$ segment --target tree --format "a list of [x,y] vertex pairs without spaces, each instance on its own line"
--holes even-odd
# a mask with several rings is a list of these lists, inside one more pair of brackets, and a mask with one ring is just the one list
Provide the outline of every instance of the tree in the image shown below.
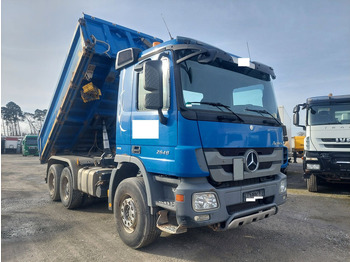
[[21,129],[20,131],[19,121],[23,120],[24,117],[21,108],[15,103],[11,101],[12,102],[7,103],[6,106],[1,108],[1,112],[2,118],[5,123],[6,127],[7,135],[12,135],[17,136],[21,135]]
[[37,129],[35,125],[36,119],[35,121],[34,115],[33,113],[25,112],[24,111],[24,116],[25,120],[27,120],[30,130],[30,134],[38,134]]
[[18,136],[22,135],[19,123],[23,121],[27,122],[30,130],[30,134],[38,134],[40,131],[48,109],[39,110],[41,109],[35,109],[34,113],[26,112],[22,112],[21,108],[16,103],[12,102],[7,103],[6,106],[1,107],[2,127],[2,134],[6,136]]
[[9,112],[7,107],[1,107],[1,111],[2,125],[3,134],[5,135],[9,135]]
[[36,109],[34,112],[34,114],[29,112],[25,112],[24,115],[25,120],[28,122],[31,134],[38,134],[40,131],[41,130],[43,121],[44,121],[47,110],[45,108],[44,110]]
[[47,111],[47,109],[42,110],[38,109],[36,109],[34,113],[34,119],[36,119],[38,121],[39,125],[39,131],[41,130],[43,121],[44,121]]

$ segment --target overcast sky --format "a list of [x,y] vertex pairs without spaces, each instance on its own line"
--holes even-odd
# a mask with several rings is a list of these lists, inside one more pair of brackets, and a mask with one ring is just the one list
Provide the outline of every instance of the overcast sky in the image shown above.
[[307,97],[330,94],[337,95],[350,94],[350,0],[263,0],[180,0],[166,1],[142,0],[138,1],[102,0],[97,1],[83,0],[1,0],[1,106],[12,100],[19,105],[23,111],[32,112],[37,108],[42,109],[48,108],[67,54],[78,19],[82,16],[82,12],[167,40],[169,37],[161,17],[163,15],[173,36],[186,36],[200,40],[242,57],[248,57],[247,44],[248,41],[252,60],[262,62],[273,67],[277,76],[274,83],[278,104],[284,106],[291,118],[293,105],[305,102]]

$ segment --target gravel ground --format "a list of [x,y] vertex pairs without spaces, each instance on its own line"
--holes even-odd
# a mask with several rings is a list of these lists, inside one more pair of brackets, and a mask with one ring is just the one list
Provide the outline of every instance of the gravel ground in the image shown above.
[[44,181],[46,165],[40,165],[37,157],[23,157],[19,155],[2,155],[1,164],[1,249],[1,261],[153,261],[319,261],[350,261],[350,186],[324,186],[318,194],[306,192],[306,184],[302,178],[302,168],[300,163],[292,164],[288,167],[288,202],[280,208],[278,214],[268,219],[225,232],[214,232],[208,228],[189,229],[186,234],[176,235],[162,234],[160,238],[150,246],[140,250],[134,250],[124,245],[116,233],[114,218],[105,201],[96,202],[73,211],[65,209],[60,202],[53,202],[49,199],[47,187]]

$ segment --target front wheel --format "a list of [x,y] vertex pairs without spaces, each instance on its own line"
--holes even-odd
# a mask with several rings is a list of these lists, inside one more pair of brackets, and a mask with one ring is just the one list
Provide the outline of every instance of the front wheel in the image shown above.
[[316,175],[312,174],[311,173],[310,178],[307,179],[307,188],[309,192],[317,192],[318,190],[318,183],[319,185],[318,177]]
[[160,234],[160,230],[156,226],[156,215],[152,215],[147,204],[147,200],[146,191],[143,178],[133,177],[135,178],[129,178],[121,182],[116,191],[114,199],[114,214],[116,221],[117,230],[120,237],[125,244],[135,249],[137,249],[148,245],[155,241]]

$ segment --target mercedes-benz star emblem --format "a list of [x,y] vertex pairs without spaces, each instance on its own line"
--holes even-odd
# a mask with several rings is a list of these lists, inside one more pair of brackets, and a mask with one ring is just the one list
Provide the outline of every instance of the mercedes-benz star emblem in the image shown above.
[[257,152],[254,150],[248,150],[245,155],[245,166],[247,171],[252,172],[256,171],[258,169],[259,165],[259,161]]

